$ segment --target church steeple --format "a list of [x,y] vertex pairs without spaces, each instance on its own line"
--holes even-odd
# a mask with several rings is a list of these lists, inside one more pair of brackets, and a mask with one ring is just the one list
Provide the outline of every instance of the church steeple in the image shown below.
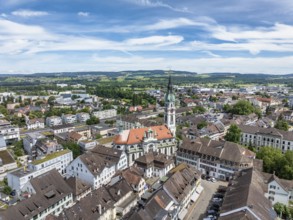
[[175,108],[175,95],[173,91],[173,88],[171,75],[169,75],[169,80],[165,97],[165,115],[164,120],[165,118],[165,123],[172,133],[174,137],[176,134],[176,127]]

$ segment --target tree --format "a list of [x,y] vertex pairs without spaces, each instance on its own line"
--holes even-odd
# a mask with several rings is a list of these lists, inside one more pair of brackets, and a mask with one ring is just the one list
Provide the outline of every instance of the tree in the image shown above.
[[209,124],[205,121],[201,121],[203,122],[199,122],[197,125],[197,128],[200,129],[201,129],[207,126]]
[[228,141],[236,143],[239,143],[241,136],[241,130],[237,125],[233,124],[232,124],[228,130],[226,135],[225,136],[225,140]]
[[245,100],[240,100],[232,107],[231,112],[231,113],[241,115],[248,115],[255,112],[255,109],[251,103]]
[[18,157],[22,156],[24,155],[23,142],[21,139],[20,141],[18,141],[14,143],[14,147],[12,148],[15,156]]
[[256,155],[258,159],[262,159],[263,161],[263,167],[265,172],[271,173],[275,172],[276,175],[281,178],[280,174],[281,164],[283,160],[283,155],[281,150],[271,147],[262,147]]
[[5,194],[10,195],[10,194],[12,191],[11,187],[9,186],[4,186],[3,191]]
[[278,120],[275,125],[275,128],[286,131],[288,131],[289,127],[288,122],[283,119],[279,120]]
[[53,106],[56,98],[54,96],[50,96],[48,99],[48,104],[51,106]]
[[91,116],[90,119],[89,118],[86,122],[87,125],[90,125],[99,124],[100,122],[99,118],[95,117],[96,116]]
[[193,113],[202,114],[203,114],[207,111],[206,110],[203,106],[197,106],[192,109]]
[[72,151],[73,155],[73,157],[74,159],[80,155],[81,155],[81,151],[79,145],[77,143],[70,141],[69,142],[63,143],[63,145],[64,149],[68,149]]

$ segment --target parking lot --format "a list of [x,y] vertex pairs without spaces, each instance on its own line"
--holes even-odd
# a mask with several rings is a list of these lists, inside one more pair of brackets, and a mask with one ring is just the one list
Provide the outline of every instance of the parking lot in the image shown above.
[[201,220],[205,218],[207,216],[206,213],[210,203],[212,201],[213,195],[214,194],[216,193],[218,188],[221,186],[227,186],[227,184],[229,183],[220,181],[214,182],[209,181],[205,180],[202,180],[202,186],[204,189],[201,194],[197,201],[189,208],[189,213],[185,218],[184,220]]

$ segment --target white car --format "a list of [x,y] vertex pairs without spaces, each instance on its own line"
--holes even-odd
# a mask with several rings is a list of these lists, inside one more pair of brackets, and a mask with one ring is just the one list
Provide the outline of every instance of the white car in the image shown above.
[[211,182],[216,182],[218,181],[214,178],[211,178]]

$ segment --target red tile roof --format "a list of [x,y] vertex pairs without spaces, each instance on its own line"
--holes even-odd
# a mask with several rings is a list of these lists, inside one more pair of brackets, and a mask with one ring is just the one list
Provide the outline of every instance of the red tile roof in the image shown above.
[[144,137],[144,133],[150,129],[154,132],[154,135],[156,139],[160,140],[173,138],[172,132],[164,125],[159,125],[161,126],[155,126],[143,128],[139,128],[135,129],[127,130],[123,132],[115,137],[113,142],[116,144],[124,144],[128,145],[133,144],[137,144],[142,142]]

